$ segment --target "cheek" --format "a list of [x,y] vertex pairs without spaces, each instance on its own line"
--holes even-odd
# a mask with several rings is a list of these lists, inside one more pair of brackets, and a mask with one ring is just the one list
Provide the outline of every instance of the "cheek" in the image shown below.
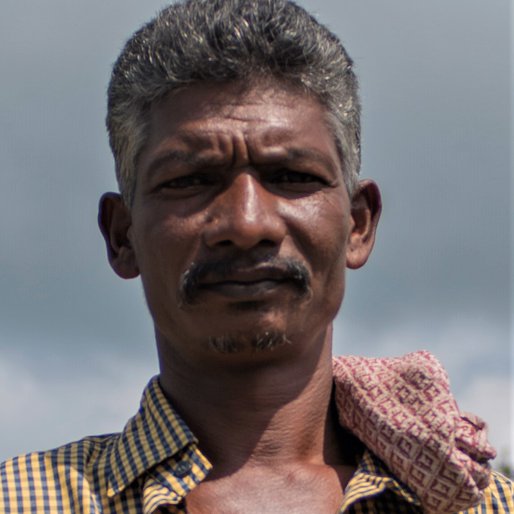
[[345,253],[350,225],[350,210],[341,195],[327,195],[312,200],[295,216],[296,222],[293,226],[293,237],[297,242],[299,249],[304,255],[310,265],[313,276],[324,277],[328,279],[332,271],[338,273],[345,268]]
[[297,213],[296,222],[291,224],[291,235],[297,249],[312,273],[312,294],[308,318],[312,325],[325,326],[335,318],[343,300],[345,285],[346,249],[351,220],[349,207],[340,194],[338,197],[326,196],[316,201],[312,201],[308,207],[301,215]]
[[175,294],[179,282],[180,276],[190,263],[197,242],[198,226],[192,219],[173,216],[158,212],[151,215],[142,216],[134,221],[134,247],[146,295],[152,294],[154,290],[167,289],[167,294]]
[[198,224],[191,219],[172,216],[168,214],[153,214],[137,219],[134,225],[135,247],[146,302],[156,327],[164,334],[171,321],[177,318],[181,300],[180,293],[180,280],[183,273],[194,258],[198,240]]
[[320,251],[313,270],[314,277],[313,282],[313,287],[318,287],[318,307],[328,319],[332,320],[336,315],[341,305],[344,296],[345,286],[346,250],[351,220],[349,207],[343,202],[332,199],[319,208],[318,230],[316,232],[316,246]]
[[317,267],[313,271],[318,277],[326,299],[332,295],[338,303],[341,301],[344,290],[344,285],[346,262],[346,250],[348,234],[348,218],[343,210],[330,210],[320,223],[323,227],[318,232],[318,236],[317,247],[321,250],[320,255],[316,263]]

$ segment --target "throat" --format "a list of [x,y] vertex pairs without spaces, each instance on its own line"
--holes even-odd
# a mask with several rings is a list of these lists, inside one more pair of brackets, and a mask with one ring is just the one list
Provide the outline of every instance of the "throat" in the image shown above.
[[264,466],[245,467],[232,474],[210,479],[200,484],[186,499],[187,511],[196,514],[219,512],[230,514],[241,513],[250,514],[267,512],[268,514],[290,512],[299,513],[331,513],[338,512],[343,500],[343,492],[355,470],[349,466],[335,466],[292,463],[274,467]]
[[325,333],[318,339],[303,346],[293,342],[284,349],[283,343],[267,340],[260,342],[265,346],[272,344],[283,344],[277,349],[262,352],[281,356],[277,359],[255,359],[254,366],[236,365],[247,361],[247,356],[213,357],[210,351],[203,367],[176,354],[161,355],[161,384],[166,395],[199,441],[200,449],[213,465],[210,477],[227,476],[245,468],[266,467],[270,469],[290,464],[311,466],[355,464],[353,460],[348,460],[344,450],[346,444],[338,427],[337,414],[333,408],[332,390],[333,386],[331,349],[329,334]]

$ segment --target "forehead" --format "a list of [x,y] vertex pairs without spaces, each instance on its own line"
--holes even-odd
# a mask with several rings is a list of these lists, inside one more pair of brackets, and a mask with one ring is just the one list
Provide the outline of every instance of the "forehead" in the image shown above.
[[337,152],[333,134],[328,124],[326,110],[315,98],[295,88],[271,82],[249,86],[236,82],[234,83],[198,83],[170,94],[152,105],[150,111],[150,120],[146,150],[155,151],[161,146],[176,144],[194,145],[205,149],[219,143],[220,138],[237,138],[249,145],[272,147],[285,146],[303,147],[307,145],[331,155]]

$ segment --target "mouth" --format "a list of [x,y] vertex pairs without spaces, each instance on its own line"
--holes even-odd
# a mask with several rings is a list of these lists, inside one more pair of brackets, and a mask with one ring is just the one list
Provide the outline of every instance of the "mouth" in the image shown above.
[[294,285],[292,281],[282,269],[265,267],[267,268],[240,270],[225,277],[208,276],[198,284],[199,292],[213,292],[231,298],[241,300],[255,300],[268,295],[274,292],[283,286],[293,287]]
[[275,291],[280,286],[288,282],[285,280],[263,279],[262,280],[250,281],[225,281],[202,285],[200,285],[200,291],[217,293],[234,299],[243,300],[255,300]]
[[193,303],[203,294],[214,294],[221,295],[234,300],[255,302],[266,299],[279,291],[284,292],[291,288],[299,297],[307,294],[310,289],[310,276],[305,266],[296,260],[287,259],[262,260],[258,263],[252,263],[230,260],[214,261],[192,265],[183,275],[181,281],[181,293],[184,304]]

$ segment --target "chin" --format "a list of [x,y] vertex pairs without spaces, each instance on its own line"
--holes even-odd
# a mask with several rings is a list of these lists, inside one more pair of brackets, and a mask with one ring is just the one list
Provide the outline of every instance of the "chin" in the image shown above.
[[291,344],[285,332],[276,330],[265,330],[245,334],[240,333],[232,334],[228,334],[217,336],[211,336],[208,340],[208,346],[212,351],[223,354],[254,353],[270,352],[282,346]]

